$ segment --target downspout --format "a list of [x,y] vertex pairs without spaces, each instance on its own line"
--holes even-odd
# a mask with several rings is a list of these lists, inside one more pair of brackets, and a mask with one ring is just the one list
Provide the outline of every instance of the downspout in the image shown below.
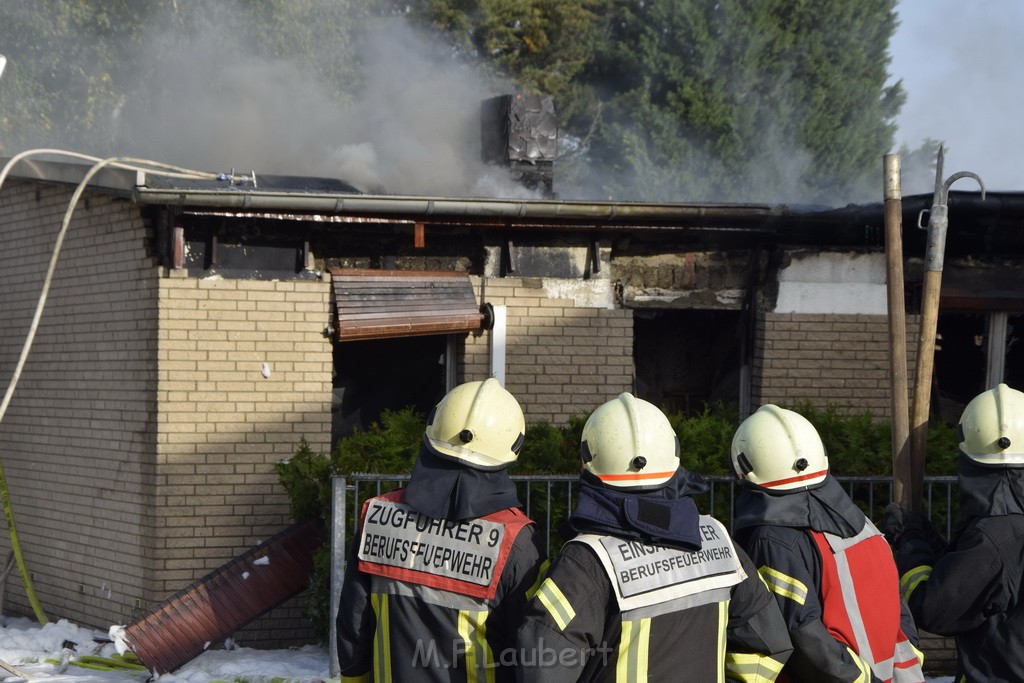
[[760,279],[760,260],[763,247],[759,243],[751,253],[744,298],[741,311],[738,333],[740,338],[740,357],[739,414],[744,417],[752,413],[753,378],[752,371],[755,342],[758,283]]

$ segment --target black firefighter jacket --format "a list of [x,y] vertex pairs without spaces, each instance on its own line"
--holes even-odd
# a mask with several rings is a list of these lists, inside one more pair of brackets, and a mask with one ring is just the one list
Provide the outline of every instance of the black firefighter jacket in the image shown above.
[[944,552],[938,554],[919,537],[897,544],[896,557],[901,575],[901,587],[920,628],[941,635],[954,637],[957,645],[957,683],[1019,683],[1024,680],[1024,507],[1024,469],[982,468],[961,455],[959,480],[962,524]]
[[570,518],[570,530],[578,535],[564,545],[529,604],[518,638],[518,680],[560,683],[575,681],[663,681],[703,683],[725,680],[764,682],[774,680],[792,649],[780,612],[747,557],[733,544],[724,527],[714,519],[699,515],[689,495],[694,485],[682,470],[665,490],[633,495],[610,491],[584,477],[578,506]]
[[[422,451],[407,490],[369,500],[359,530],[349,550],[337,617],[337,646],[342,680],[450,683],[512,681],[512,652],[528,589],[535,584],[546,554],[535,525],[519,512],[514,486],[505,472],[480,472],[450,466]],[[410,573],[405,567],[365,564],[372,556],[408,559],[419,570]],[[472,583],[481,577],[490,577],[486,586]],[[366,567],[373,567],[372,571],[360,571],[360,554]]]
[[[844,599],[830,597],[828,606],[823,591],[822,552],[810,530],[854,541],[866,531],[867,520],[832,476],[828,474],[823,485],[815,489],[784,493],[769,493],[753,485],[742,484],[736,500],[735,537],[747,552],[775,595],[786,621],[795,648],[780,679],[802,683],[863,683],[882,680],[860,654],[832,633],[835,627],[825,623],[831,614],[864,622],[863,628],[892,631],[870,633],[867,637],[889,649],[874,655],[883,661],[894,656],[902,666],[897,680],[922,680],[920,652],[916,650],[918,635],[908,608],[900,599],[897,572],[888,546],[879,537],[868,565],[848,567],[875,600],[889,595],[893,604],[886,607],[890,616],[880,620],[873,605],[859,605],[863,615],[848,615]],[[891,578],[891,586],[876,585],[881,576]]]

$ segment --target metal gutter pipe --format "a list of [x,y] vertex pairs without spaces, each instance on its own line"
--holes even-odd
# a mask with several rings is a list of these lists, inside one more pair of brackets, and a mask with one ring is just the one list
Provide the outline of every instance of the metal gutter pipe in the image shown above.
[[212,207],[259,211],[301,211],[326,214],[343,213],[384,216],[449,217],[465,217],[513,220],[552,220],[618,223],[700,221],[747,222],[761,226],[766,219],[789,215],[787,207],[751,204],[731,205],[699,204],[659,204],[532,200],[460,199],[405,196],[316,194],[283,192],[177,189],[159,189],[137,186],[132,191],[132,199],[139,203],[171,206]]

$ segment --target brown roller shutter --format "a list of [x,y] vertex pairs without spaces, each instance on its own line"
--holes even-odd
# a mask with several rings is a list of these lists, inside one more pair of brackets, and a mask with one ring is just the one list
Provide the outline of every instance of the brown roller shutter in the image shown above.
[[470,332],[482,329],[485,317],[477,303],[468,274],[448,271],[408,271],[349,269],[330,270],[336,315],[336,339],[341,342],[361,340]]
[[315,550],[323,543],[324,529],[317,521],[305,520],[283,530],[170,597],[146,615],[125,628],[124,634],[127,645],[152,673],[161,674],[176,670],[202,653],[206,648],[230,635],[264,613],[304,590],[313,571]]

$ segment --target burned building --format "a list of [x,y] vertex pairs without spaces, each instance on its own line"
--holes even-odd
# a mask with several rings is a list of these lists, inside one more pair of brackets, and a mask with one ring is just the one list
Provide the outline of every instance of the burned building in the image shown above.
[[[578,202],[549,199],[498,200],[365,194],[332,179],[165,174],[158,169],[105,167],[98,172],[79,161],[34,160],[15,165],[1,188],[0,376],[9,381],[19,361],[62,223],[68,226],[37,333],[0,430],[0,446],[25,552],[42,605],[80,623],[123,623],[288,524],[290,507],[273,468],[303,441],[325,453],[335,437],[377,418],[382,410],[410,405],[425,411],[457,382],[495,376],[521,401],[528,420],[563,423],[626,390],[673,410],[698,410],[707,401],[737,402],[744,411],[763,402],[831,404],[884,417],[889,409],[882,205],[823,209],[752,204]],[[1024,293],[1024,245],[1014,228],[1024,219],[1024,195],[952,193],[936,390],[951,407],[997,378],[1024,385],[1020,346]],[[908,307],[912,315],[924,235],[912,226],[931,197],[909,197],[903,201]],[[297,605],[290,603],[250,628],[249,643],[303,636]],[[6,596],[10,609],[28,614],[27,596],[13,583]]]

